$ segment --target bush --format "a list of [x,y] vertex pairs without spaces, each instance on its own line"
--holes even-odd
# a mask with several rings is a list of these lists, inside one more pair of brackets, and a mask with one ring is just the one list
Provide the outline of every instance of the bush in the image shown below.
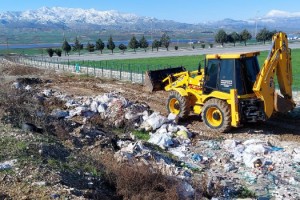
[[178,46],[175,46],[175,50],[178,50]]
[[177,188],[178,184],[176,180],[165,176],[161,174],[158,170],[151,168],[147,166],[139,166],[122,163],[118,163],[112,156],[107,155],[103,159],[103,163],[106,170],[104,176],[111,186],[115,187],[117,194],[121,196],[125,199],[171,199],[179,199]]
[[213,48],[213,44],[211,42],[209,45],[209,48]]
[[122,52],[123,54],[127,48],[127,46],[123,44],[121,44],[120,43],[119,48]]
[[54,51],[57,56],[61,57],[62,53],[62,50],[60,49],[55,49]]
[[87,51],[92,52],[96,51],[95,50],[95,45],[88,42],[86,47]]
[[205,48],[205,44],[203,42],[201,45],[201,48]]
[[49,48],[46,50],[50,58],[51,57],[52,57],[54,53],[54,50],[51,48]]

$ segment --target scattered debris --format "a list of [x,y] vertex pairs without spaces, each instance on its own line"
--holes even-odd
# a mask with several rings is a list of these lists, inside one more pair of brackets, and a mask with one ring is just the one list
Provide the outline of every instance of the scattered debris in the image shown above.
[[12,160],[11,160],[0,163],[0,171],[3,170],[7,170],[12,169],[12,168],[15,164],[17,161],[18,160],[14,159]]

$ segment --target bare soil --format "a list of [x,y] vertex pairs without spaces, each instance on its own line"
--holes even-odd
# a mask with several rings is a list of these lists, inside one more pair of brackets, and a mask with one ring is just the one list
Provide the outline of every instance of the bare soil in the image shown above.
[[[152,110],[157,111],[164,115],[167,115],[166,105],[166,101],[168,97],[168,93],[164,91],[160,91],[152,93],[146,91],[143,85],[100,78],[90,77],[84,75],[69,73],[61,73],[53,71],[47,71],[32,67],[18,65],[8,62],[0,62],[0,87],[5,88],[12,87],[13,82],[20,77],[33,77],[41,79],[42,83],[38,87],[51,89],[58,92],[72,96],[95,96],[111,92],[117,92],[132,102],[142,102],[148,104]],[[300,142],[300,127],[299,129],[300,116],[294,117],[290,114],[281,115],[277,115],[267,122],[263,123],[247,124],[242,127],[233,129],[228,133],[225,134],[217,133],[207,129],[202,121],[200,116],[196,115],[190,115],[187,119],[179,121],[180,124],[187,126],[194,135],[194,140],[217,139],[224,139],[231,138],[244,140],[255,137],[266,138],[272,140]],[[11,199],[5,196],[7,193],[11,197],[15,197],[21,199],[25,199],[29,196],[25,193],[31,194],[33,189],[22,182],[18,182],[18,178],[11,175],[2,176],[0,173],[0,180],[6,181],[0,187],[5,193],[0,190],[0,199]],[[27,173],[34,172],[29,176],[39,176],[44,175],[42,176],[57,177],[57,174],[47,170],[37,171],[42,169],[29,165],[26,169],[22,169]],[[45,196],[50,196],[58,188],[52,187],[39,193],[37,191],[35,198],[41,198]],[[105,197],[108,199],[116,196],[110,194]],[[10,130],[6,131],[0,130],[4,134],[9,134]],[[15,193],[10,192],[11,188],[16,188]],[[0,104],[0,117],[3,113]],[[89,149],[88,147],[84,150],[88,153]],[[70,143],[70,148],[75,148]],[[48,182],[56,182],[56,179]]]
[[[152,110],[157,111],[164,115],[167,115],[166,103],[168,96],[168,92],[164,91],[150,92],[146,91],[143,85],[139,84],[133,84],[129,82],[125,82],[92,77],[71,73],[67,73],[63,74],[52,71],[47,71],[33,67],[23,66],[17,66],[12,63],[8,63],[8,64],[0,66],[1,75],[0,79],[10,83],[17,77],[24,76],[38,77],[46,81],[46,83],[43,87],[57,91],[59,91],[64,94],[76,96],[93,96],[100,95],[104,93],[117,92],[132,102],[143,102],[149,105]],[[178,122],[186,126],[195,133],[196,137],[218,138],[220,137],[224,138],[233,137],[237,138],[241,137],[245,139],[253,134],[273,135],[277,136],[282,140],[300,141],[300,129],[299,125],[300,119],[300,114],[295,118],[289,114],[281,114],[275,116],[266,122],[247,124],[242,127],[232,129],[229,133],[223,134],[213,132],[207,129],[203,123],[200,116],[196,115],[192,115],[186,119]]]

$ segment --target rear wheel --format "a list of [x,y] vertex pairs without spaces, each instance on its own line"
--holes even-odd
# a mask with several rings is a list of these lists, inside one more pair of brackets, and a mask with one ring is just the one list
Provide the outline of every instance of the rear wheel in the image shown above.
[[204,122],[207,127],[216,131],[221,132],[226,132],[230,130],[231,126],[231,118],[230,107],[225,101],[218,99],[210,99],[203,106],[201,115]]
[[179,116],[179,118],[185,118],[189,115],[190,109],[188,101],[188,98],[184,96],[181,96],[178,92],[172,91],[169,96],[169,97],[167,101],[167,109],[169,113],[172,113]]

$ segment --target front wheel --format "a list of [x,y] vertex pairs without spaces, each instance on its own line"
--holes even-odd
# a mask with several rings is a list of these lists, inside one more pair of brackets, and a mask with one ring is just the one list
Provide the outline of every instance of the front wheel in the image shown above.
[[207,127],[216,131],[221,132],[226,132],[230,130],[231,126],[231,118],[230,107],[225,101],[218,99],[213,98],[207,101],[203,106],[201,115],[204,122]]
[[169,96],[168,100],[167,101],[167,109],[169,113],[172,113],[179,116],[179,118],[186,118],[189,114],[190,110],[188,98],[184,96],[181,96],[178,92],[172,91]]

